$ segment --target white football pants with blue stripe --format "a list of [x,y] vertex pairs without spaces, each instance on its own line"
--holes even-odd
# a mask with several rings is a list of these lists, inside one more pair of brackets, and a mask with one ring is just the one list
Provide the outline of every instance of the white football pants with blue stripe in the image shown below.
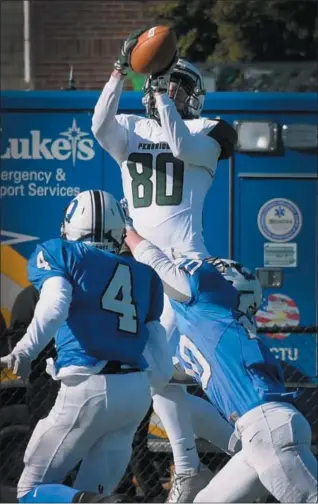
[[63,378],[55,404],[47,417],[38,422],[28,444],[24,458],[25,467],[18,484],[18,498],[22,497],[38,485],[49,483],[62,483],[67,474],[82,460],[74,486],[87,491],[109,495],[117,485],[123,475],[131,457],[132,441],[139,424],[145,415],[151,403],[149,380],[146,372],[132,372],[127,374],[93,375],[88,376],[80,375]]
[[[258,475],[259,479],[264,486],[280,503],[312,503],[317,502],[317,461],[311,450],[311,429],[307,421],[299,411],[288,403],[271,402],[260,406],[256,407],[241,417],[236,423],[236,432],[242,443],[242,450],[231,459],[225,466],[196,497],[194,502],[225,503],[251,502],[246,498],[254,493],[252,487],[256,482],[251,476],[252,471]],[[242,472],[242,460],[247,470]]]

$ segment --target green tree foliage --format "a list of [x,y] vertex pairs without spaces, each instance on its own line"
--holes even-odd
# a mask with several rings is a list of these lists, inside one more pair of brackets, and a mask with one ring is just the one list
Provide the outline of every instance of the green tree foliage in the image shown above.
[[179,42],[180,54],[195,62],[212,61],[222,62],[249,61],[305,61],[317,59],[318,28],[318,21],[317,0],[167,0],[160,8],[158,21],[174,26]]

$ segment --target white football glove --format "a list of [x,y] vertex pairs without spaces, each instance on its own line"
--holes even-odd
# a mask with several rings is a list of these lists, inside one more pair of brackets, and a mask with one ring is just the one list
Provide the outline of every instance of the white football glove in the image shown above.
[[12,352],[12,353],[0,358],[0,368],[7,368],[15,374],[20,377],[24,380],[28,378],[31,372],[31,362],[29,358],[25,355],[21,353],[20,354],[16,354]]
[[135,231],[133,224],[133,221],[129,214],[128,205],[126,198],[122,198],[120,201],[120,205],[123,211],[125,219],[125,227],[127,231],[131,230]]

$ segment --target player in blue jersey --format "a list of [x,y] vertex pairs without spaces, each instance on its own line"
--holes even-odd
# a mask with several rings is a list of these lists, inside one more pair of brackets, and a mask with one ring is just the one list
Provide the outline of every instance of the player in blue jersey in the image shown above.
[[57,354],[56,362],[49,361],[47,370],[55,380],[60,380],[61,385],[56,402],[48,416],[38,422],[27,447],[24,459],[25,467],[18,484],[18,499],[24,498],[35,486],[46,483],[61,483],[68,473],[82,460],[75,484],[76,488],[108,495],[117,486],[130,460],[132,442],[135,431],[148,410],[151,400],[151,388],[158,389],[166,385],[172,375],[172,362],[164,331],[159,321],[163,304],[163,287],[158,275],[150,268],[132,258],[119,255],[125,233],[124,217],[120,205],[111,194],[100,191],[85,191],[72,200],[65,213],[62,225],[61,238],[50,240],[38,246],[28,262],[29,279],[41,293],[33,318],[24,336],[9,355],[1,358],[1,365],[7,367],[23,378],[27,378],[31,362],[54,336]]
[[[126,242],[137,259],[154,268],[160,276],[169,295],[177,317],[177,325],[181,335],[177,353],[183,369],[195,378],[222,415],[235,426],[235,434],[242,442],[242,449],[195,498],[195,502],[246,502],[241,488],[249,492],[250,470],[254,471],[265,488],[280,502],[317,502],[317,462],[311,451],[311,430],[306,418],[292,405],[296,393],[288,393],[285,389],[281,367],[268,348],[252,333],[246,330],[240,322],[238,310],[239,298],[238,292],[222,275],[212,260],[183,259],[176,265],[159,249],[136,233],[132,228],[128,228]],[[241,464],[242,460],[248,467],[247,482]],[[242,500],[237,499],[236,492],[237,487]]]

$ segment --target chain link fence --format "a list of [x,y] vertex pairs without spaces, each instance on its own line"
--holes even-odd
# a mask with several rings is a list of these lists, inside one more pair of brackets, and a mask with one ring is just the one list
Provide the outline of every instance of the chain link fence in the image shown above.
[[[30,436],[38,420],[46,416],[53,405],[59,388],[58,382],[54,382],[45,372],[46,358],[55,356],[54,345],[49,345],[33,364],[32,372],[28,381],[24,382],[6,369],[1,370],[0,393],[0,405],[1,409],[0,420],[0,502],[15,502],[16,485],[23,468],[23,455]],[[173,470],[173,461],[170,444],[159,418],[150,410],[139,428],[134,440],[133,457],[119,488],[135,501],[156,502],[163,502],[170,487]],[[318,434],[318,401],[317,378],[304,376],[296,367],[283,363],[287,388],[294,389],[301,386],[305,389],[296,404],[311,424],[313,435],[313,451],[317,456]],[[203,439],[197,439],[197,445],[201,460],[216,474],[227,461],[229,457]],[[7,329],[0,340],[0,351],[2,356],[9,352],[26,331],[23,327],[15,330]],[[318,328],[313,326],[307,327],[280,328],[276,327],[259,329],[259,333],[273,333],[292,332],[301,338],[303,334],[310,334],[317,339]],[[204,397],[203,393],[197,386],[189,385],[188,392]],[[67,477],[65,483],[72,484],[75,472]]]

